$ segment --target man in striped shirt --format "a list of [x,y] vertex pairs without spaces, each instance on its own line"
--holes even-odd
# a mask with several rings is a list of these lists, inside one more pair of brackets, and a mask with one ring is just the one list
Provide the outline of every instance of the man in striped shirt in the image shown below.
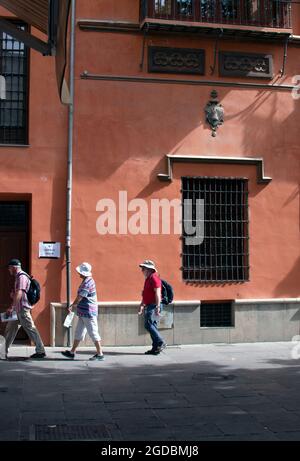
[[26,272],[22,271],[21,262],[17,259],[11,259],[8,264],[8,271],[15,279],[14,289],[11,295],[12,301],[11,305],[6,312],[10,317],[14,309],[17,314],[18,320],[7,322],[6,328],[4,334],[6,342],[6,356],[7,356],[9,349],[15,338],[20,325],[21,325],[36,347],[36,352],[29,358],[36,359],[43,359],[46,355],[44,345],[37,329],[32,319],[31,312],[32,307],[28,301],[27,295],[30,285],[30,278]]

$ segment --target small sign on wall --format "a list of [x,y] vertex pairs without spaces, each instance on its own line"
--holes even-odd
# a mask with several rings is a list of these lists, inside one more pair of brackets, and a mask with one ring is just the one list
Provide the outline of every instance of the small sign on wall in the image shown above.
[[61,246],[60,242],[39,242],[39,258],[44,258],[55,259],[60,258]]

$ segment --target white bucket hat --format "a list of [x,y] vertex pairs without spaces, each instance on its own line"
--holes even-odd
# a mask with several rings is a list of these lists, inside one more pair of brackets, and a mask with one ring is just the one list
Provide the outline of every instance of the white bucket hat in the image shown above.
[[80,274],[86,277],[91,276],[92,274],[92,267],[89,263],[85,262],[82,263],[76,267],[76,271]]
[[157,271],[156,266],[155,268],[155,263],[153,261],[149,260],[145,260],[143,263],[139,264],[139,267],[143,267]]

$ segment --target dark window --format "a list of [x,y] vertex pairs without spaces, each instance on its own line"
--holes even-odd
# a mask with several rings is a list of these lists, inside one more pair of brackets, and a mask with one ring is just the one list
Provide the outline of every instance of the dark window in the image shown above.
[[177,0],[176,5],[177,10],[177,14],[185,16],[189,16],[193,14],[193,4],[192,0]]
[[27,202],[13,202],[7,201],[9,202],[0,202],[0,231],[7,230],[11,230],[12,228],[20,230],[26,230],[28,225],[28,206]]
[[241,282],[249,280],[248,233],[248,180],[236,178],[184,177],[182,181],[183,215],[183,248],[182,259],[183,279],[189,281],[214,282]]
[[212,303],[208,303],[202,302],[200,309],[200,327],[234,327],[234,322],[233,307],[231,302]]
[[175,12],[176,17],[179,16],[188,16],[192,15],[193,11],[193,0],[155,0],[155,16],[166,16],[173,17]]
[[170,16],[171,14],[172,8],[172,4],[171,0],[155,0],[155,14],[165,16],[163,15]]
[[238,11],[241,6],[241,0],[221,0],[217,1],[213,0],[201,0],[201,16],[204,21],[213,22],[220,20],[226,22],[226,20],[231,21],[237,19]]
[[237,14],[236,2],[234,1],[228,0],[224,0],[222,1],[221,2],[221,13],[222,17],[226,20],[231,20],[236,18]]
[[[0,144],[28,144],[27,116],[28,108],[28,50],[26,46],[4,32],[0,32],[0,74],[5,78],[6,94],[6,99],[0,99]],[[18,25],[19,28],[25,29],[25,25]]]

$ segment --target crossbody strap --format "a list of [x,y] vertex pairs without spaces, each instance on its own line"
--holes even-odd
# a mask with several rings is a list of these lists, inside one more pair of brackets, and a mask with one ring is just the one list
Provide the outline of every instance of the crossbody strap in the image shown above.
[[[20,275],[25,275],[31,282],[31,277],[24,271],[20,271],[17,275],[18,278]],[[29,292],[25,290],[21,290],[24,291],[27,293]]]

